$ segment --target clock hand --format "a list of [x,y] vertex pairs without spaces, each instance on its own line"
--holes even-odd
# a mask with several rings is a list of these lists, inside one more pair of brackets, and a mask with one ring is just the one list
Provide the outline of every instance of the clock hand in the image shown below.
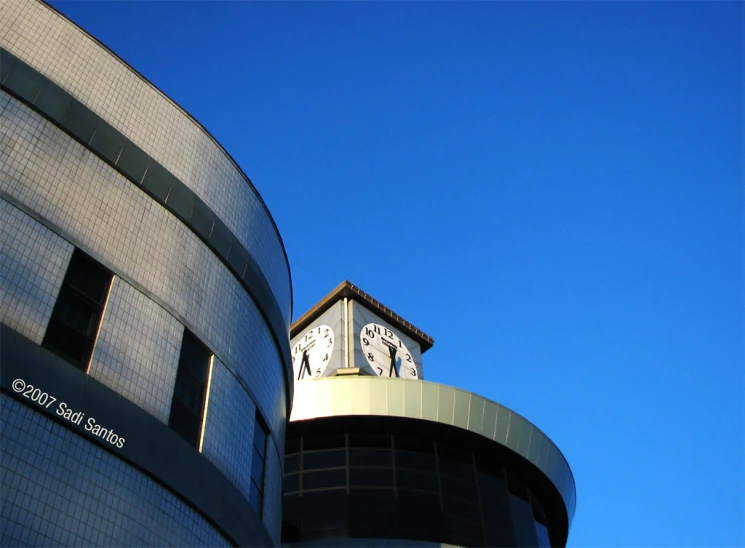
[[397,349],[394,347],[390,347],[389,345],[389,353],[391,358],[391,362],[389,372],[389,377],[393,376],[392,375],[391,373],[395,373],[396,378],[397,377],[399,376],[398,371],[397,371],[395,366],[396,354]]
[[309,364],[309,357],[306,349],[303,353],[300,369],[298,376],[298,380],[302,379],[305,375],[305,371],[307,370],[309,376],[311,372]]

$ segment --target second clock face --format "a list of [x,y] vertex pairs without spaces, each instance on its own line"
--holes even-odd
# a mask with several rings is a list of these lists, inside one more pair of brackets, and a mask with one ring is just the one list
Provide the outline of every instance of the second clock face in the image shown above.
[[363,327],[360,333],[360,341],[363,352],[368,363],[376,375],[388,377],[398,377],[414,379],[419,379],[419,372],[411,354],[403,342],[393,331],[382,325],[374,323],[369,323]]
[[292,362],[296,380],[300,380],[308,378],[316,378],[322,376],[330,361],[334,345],[334,336],[333,329],[327,325],[321,325],[312,328],[301,337],[292,348]]

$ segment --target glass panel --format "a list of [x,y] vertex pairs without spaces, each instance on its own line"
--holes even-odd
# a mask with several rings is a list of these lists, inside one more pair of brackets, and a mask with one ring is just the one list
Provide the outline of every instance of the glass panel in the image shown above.
[[170,190],[173,185],[174,177],[161,165],[155,161],[151,161],[148,168],[143,181],[142,186],[157,199],[161,202],[165,202]]
[[347,507],[348,509],[348,500],[345,492],[341,490],[328,492],[306,493],[301,497],[302,503],[302,526],[304,531],[336,530],[346,528],[348,524]]
[[399,468],[411,469],[425,472],[436,473],[436,463],[434,454],[421,453],[412,451],[404,451],[396,450],[396,467]]
[[231,242],[231,234],[227,227],[218,219],[216,217],[215,224],[210,239],[210,243],[221,257],[227,258],[230,250]]
[[200,422],[191,411],[178,400],[174,397],[169,417],[169,426],[179,435],[192,445],[196,447],[198,443]]
[[399,489],[418,489],[436,492],[438,491],[438,485],[437,476],[434,474],[424,473],[407,470],[397,470],[397,484]]
[[83,293],[95,302],[102,305],[107,295],[112,275],[99,264],[91,258],[78,250],[76,250],[72,259],[66,275],[65,282]]
[[477,501],[467,502],[461,499],[444,496],[443,501],[445,513],[462,519],[466,519],[477,522],[480,522],[480,511]]
[[396,501],[393,490],[387,489],[376,489],[352,488],[350,498],[351,519],[350,534],[352,538],[397,538],[396,523],[398,517],[399,520]]
[[445,476],[441,476],[441,486],[443,495],[451,496],[476,501],[477,499],[477,492],[475,484],[459,481]]
[[263,488],[263,476],[265,463],[264,462],[264,454],[258,450],[255,446],[252,451],[251,470],[251,477],[255,484],[261,488]]
[[258,449],[263,455],[266,450],[267,439],[268,433],[267,427],[263,423],[257,410],[256,420],[254,430],[254,436],[253,443],[254,447]]
[[45,80],[39,73],[21,61],[17,61],[12,69],[10,74],[4,83],[5,87],[29,103],[33,103],[40,91]]
[[447,542],[461,546],[483,546],[484,542],[480,523],[469,520],[461,519],[447,514],[445,521],[445,533],[444,537]]
[[101,120],[90,143],[91,148],[104,158],[115,165],[124,144],[124,136],[106,122]]
[[413,491],[400,491],[398,508],[399,526],[402,538],[415,538],[425,540],[441,541],[441,529],[442,522],[439,495]]
[[363,468],[359,469],[350,469],[350,484],[354,486],[388,487],[393,487],[393,477],[392,470],[388,469],[368,469]]
[[246,253],[242,246],[232,233],[230,236],[231,240],[231,245],[230,252],[228,256],[228,262],[231,268],[233,269],[237,276],[242,277],[246,269],[247,264]]
[[116,165],[119,170],[126,176],[136,183],[140,184],[148,166],[150,159],[145,153],[130,141],[125,138],[122,151]]
[[391,466],[392,462],[390,449],[372,449],[350,448],[350,466]]
[[510,504],[517,541],[517,545],[523,547],[529,547],[538,545],[537,537],[531,504],[526,501],[511,494],[510,497]]
[[283,488],[285,493],[295,492],[299,490],[300,482],[300,475],[296,473],[297,474],[284,475],[284,484]]
[[252,483],[250,488],[249,497],[249,502],[253,509],[261,516],[261,507],[260,503],[261,499],[260,492],[259,488],[254,484]]
[[337,467],[342,467],[346,465],[346,449],[337,449],[335,450],[331,450],[316,452],[305,452],[303,455],[303,462],[304,470]]
[[459,462],[447,457],[441,457],[439,460],[439,469],[441,475],[465,481],[473,482],[474,480],[473,466],[464,462]]
[[179,363],[179,368],[185,368],[197,379],[202,383],[206,383],[210,354],[198,340],[190,332],[186,331],[183,337]]
[[209,241],[214,222],[214,215],[204,203],[197,197],[195,197],[195,203],[189,222],[196,232],[200,235],[207,241]]
[[328,470],[313,472],[303,472],[302,485],[303,490],[323,488],[342,487],[346,486],[346,469],[337,469],[333,470]]
[[294,454],[292,455],[286,455],[284,462],[284,470],[285,474],[293,473],[299,471],[300,467],[300,454]]
[[112,277],[102,266],[83,253],[76,249],[73,254],[58,297],[54,307],[51,320],[43,341],[43,346],[81,369],[85,369],[90,358],[104,303]]
[[340,448],[345,447],[345,434],[337,434],[321,436],[306,436],[303,440],[303,450],[305,451],[323,449]]
[[11,54],[4,49],[0,48],[0,83],[4,82],[5,79],[9,74],[13,66],[16,61],[16,57]]
[[72,103],[72,97],[58,86],[51,82],[47,81],[33,105],[37,108],[49,118],[58,123],[61,123]]
[[98,125],[100,118],[89,109],[77,100],[73,99],[72,103],[62,123],[63,127],[69,131],[74,136],[84,143],[89,143]]
[[194,207],[195,197],[194,193],[179,181],[174,179],[172,188],[168,196],[166,204],[170,210],[183,220],[189,221],[188,220]]

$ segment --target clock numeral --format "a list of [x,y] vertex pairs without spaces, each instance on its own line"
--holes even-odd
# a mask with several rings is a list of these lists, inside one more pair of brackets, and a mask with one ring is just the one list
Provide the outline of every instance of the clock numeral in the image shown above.
[[411,355],[407,353],[406,355],[407,359],[407,362],[411,363],[412,361]]
[[321,373],[321,369],[319,368],[318,368],[315,375],[317,377],[319,377]]
[[329,360],[329,357],[328,352],[323,359],[322,361],[324,361],[324,362]]
[[370,337],[371,339],[375,337],[375,333],[369,328],[365,328],[366,334],[366,335]]
[[411,368],[410,371],[411,371],[411,375],[414,377],[418,376],[417,375],[416,370],[413,368]]
[[332,346],[333,343],[333,339],[328,339],[327,347],[328,345],[328,347]]
[[329,336],[329,329],[325,329],[324,334],[324,338]]
[[382,375],[382,372],[383,374],[382,368],[378,367],[377,370],[378,370],[378,374],[381,375]]
[[373,329],[374,329],[376,333],[380,334],[381,333],[380,328],[378,325],[374,325]]
[[391,338],[394,336],[393,332],[389,330],[386,328],[384,328],[384,333],[387,337]]
[[366,346],[370,344],[368,339],[367,338],[363,338],[363,344]]
[[367,356],[367,358],[371,361],[375,361],[374,356],[372,353],[368,353]]

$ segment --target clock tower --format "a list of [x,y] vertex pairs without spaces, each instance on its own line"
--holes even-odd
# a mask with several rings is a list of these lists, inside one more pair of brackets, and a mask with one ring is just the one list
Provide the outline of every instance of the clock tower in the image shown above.
[[493,546],[535,547],[565,546],[576,503],[574,478],[562,453],[544,433],[519,414],[480,395],[424,379],[422,356],[433,344],[433,339],[353,284],[344,281],[291,326],[291,352],[294,371],[294,400],[286,435],[283,490],[282,545],[293,548],[418,545]]
[[362,375],[423,380],[422,353],[433,346],[433,339],[353,284],[346,280],[293,324],[291,335],[291,352],[295,381],[339,375]]

